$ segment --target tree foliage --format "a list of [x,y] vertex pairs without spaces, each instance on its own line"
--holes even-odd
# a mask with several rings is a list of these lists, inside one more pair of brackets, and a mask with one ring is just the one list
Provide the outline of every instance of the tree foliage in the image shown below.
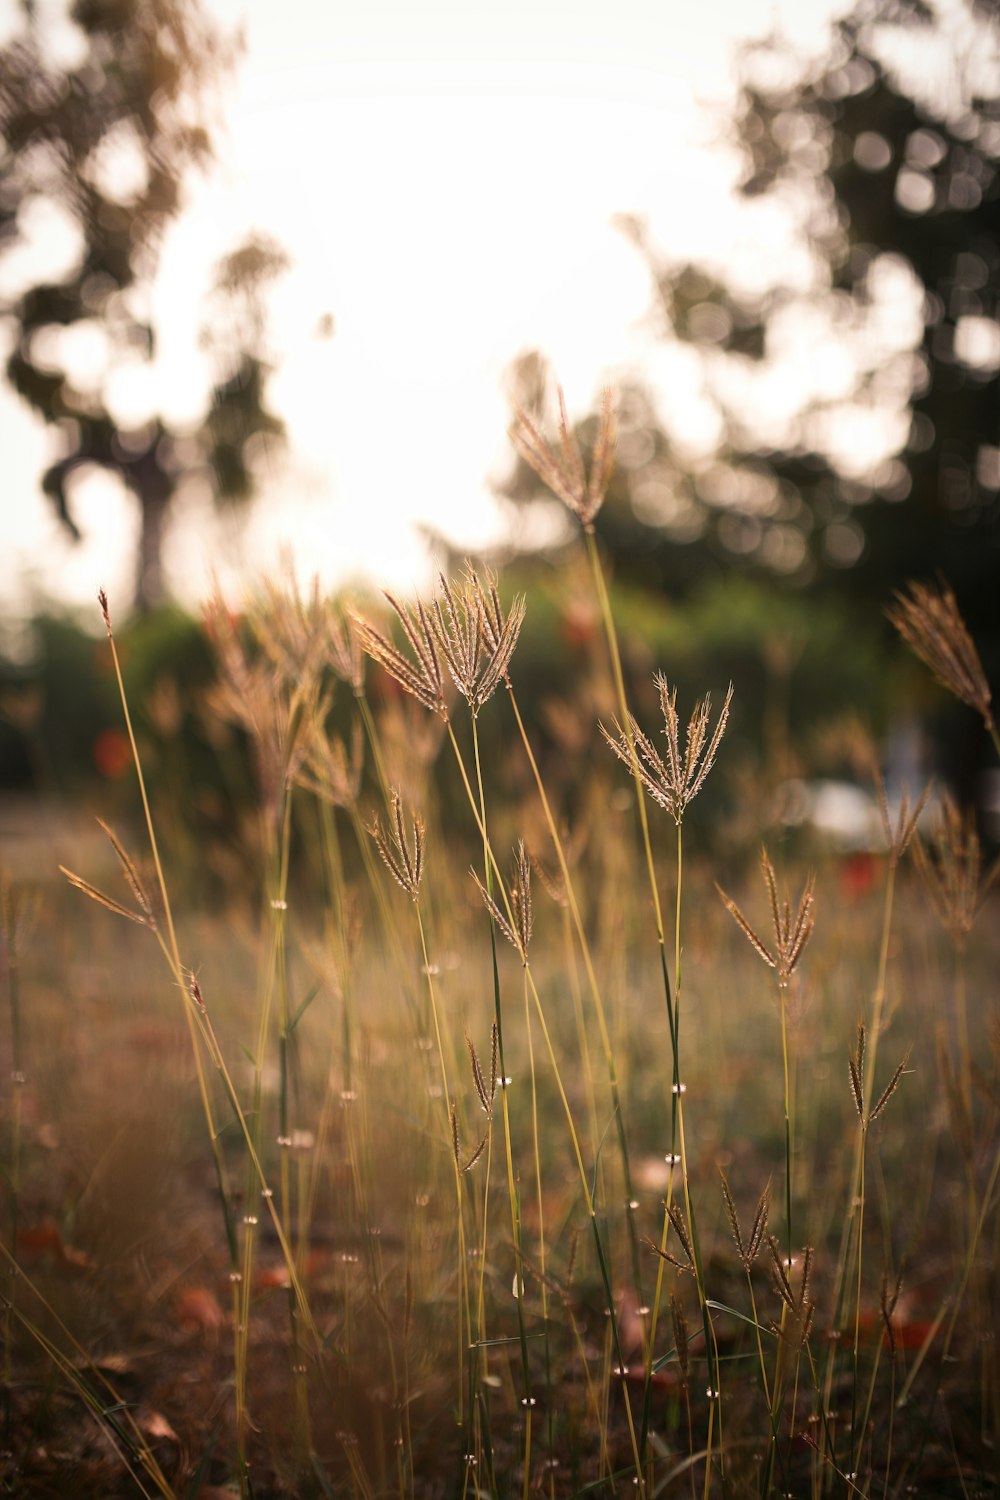
[[[624,221],[651,268],[665,340],[698,360],[694,379],[716,423],[717,442],[698,453],[660,413],[655,395],[639,387],[623,391],[618,475],[598,527],[623,568],[650,583],[680,592],[724,568],[763,572],[794,584],[826,581],[882,601],[908,577],[945,572],[976,626],[988,619],[1000,555],[1000,20],[996,5],[969,0],[863,0],[832,31],[826,55],[810,63],[773,38],[744,53],[740,93],[726,133],[740,156],[739,191],[758,235],[757,265],[684,263],[654,244],[641,221]],[[777,221],[791,229],[795,255],[775,242],[771,276],[760,274]],[[527,362],[520,371],[522,391],[537,398],[538,373]],[[524,499],[536,490],[521,468],[509,492]]]
[[[136,593],[139,606],[153,604],[163,593],[161,550],[166,519],[180,485],[192,469],[208,473],[217,495],[242,500],[252,489],[253,438],[282,435],[282,424],[266,407],[260,292],[284,263],[280,250],[257,237],[227,258],[218,274],[211,328],[240,326],[239,313],[251,309],[240,339],[209,337],[216,383],[201,427],[180,435],[157,413],[137,426],[117,414],[107,378],[117,369],[152,363],[157,352],[150,297],[165,232],[183,208],[185,181],[212,159],[211,127],[215,82],[233,63],[236,48],[206,19],[195,0],[75,0],[61,30],[43,24],[26,4],[22,29],[0,53],[0,260],[32,243],[32,226],[46,210],[67,245],[67,266],[52,274],[13,274],[0,304],[10,343],[5,372],[13,389],[57,434],[59,453],[44,475],[43,488],[69,532],[79,535],[72,497],[76,478],[89,465],[115,473],[140,504],[141,532]],[[99,352],[87,377],[72,367],[68,339],[83,332]]]

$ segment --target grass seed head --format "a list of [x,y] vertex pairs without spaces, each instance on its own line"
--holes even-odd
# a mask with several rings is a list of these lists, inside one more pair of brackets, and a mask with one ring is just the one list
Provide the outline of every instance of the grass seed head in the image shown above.
[[956,944],[961,946],[971,932],[983,898],[1000,871],[1000,865],[995,865],[983,876],[981,849],[973,811],[963,814],[950,794],[944,793],[931,841],[926,845],[918,835],[914,843],[914,856],[937,916]]
[[604,500],[613,470],[617,427],[611,391],[604,390],[597,434],[591,456],[590,475],[587,475],[577,439],[569,424],[562,388],[558,392],[559,414],[557,443],[551,443],[524,409],[517,405],[510,434],[515,447],[522,458],[557,498],[576,515],[587,532],[593,532],[595,518]]
[[774,938],[773,953],[750,924],[734,901],[717,884],[716,888],[727,909],[763,961],[776,972],[780,986],[786,987],[814,928],[814,881],[812,875],[808,878],[801,894],[794,916],[788,898],[779,899],[775,874],[765,847],[762,851],[761,866],[769,900]]
[[361,648],[409,693],[427,708],[447,721],[448,713],[444,693],[444,682],[428,608],[418,600],[412,608],[401,603],[386,590],[385,597],[395,614],[412,652],[412,659],[399,650],[383,633],[362,618],[355,618],[354,623]]
[[613,735],[601,724],[602,732],[611,749],[623,763],[638,770],[640,780],[653,801],[666,810],[679,826],[686,808],[702,788],[712,766],[728,721],[734,687],[730,685],[714,731],[710,734],[711,699],[709,694],[695,705],[682,748],[676,704],[676,689],[671,689],[664,674],[658,673],[655,679],[659,694],[667,745],[665,760],[630,712],[626,728],[615,719]]
[[981,715],[988,729],[992,730],[994,722],[991,707],[991,691],[976,648],[959,610],[955,595],[946,583],[936,588],[914,581],[908,584],[909,593],[897,592],[896,602],[887,612],[890,620],[904,640],[944,687]]
[[424,825],[420,817],[414,813],[411,820],[411,831],[408,836],[399,793],[394,788],[390,795],[392,828],[387,832],[382,826],[379,816],[375,814],[366,829],[373,839],[384,862],[395,879],[414,901],[418,900],[424,864]]

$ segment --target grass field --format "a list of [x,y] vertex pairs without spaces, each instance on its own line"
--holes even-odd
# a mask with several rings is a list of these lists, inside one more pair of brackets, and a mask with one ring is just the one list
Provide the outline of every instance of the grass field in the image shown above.
[[[581,518],[606,637],[601,683],[579,686],[585,708],[550,783],[516,698],[520,604],[471,571],[419,607],[397,607],[397,635],[272,589],[242,630],[219,608],[208,619],[221,664],[215,711],[245,735],[258,788],[258,822],[245,833],[228,898],[209,909],[185,901],[184,878],[159,860],[156,787],[137,783],[135,816],[64,882],[10,879],[4,887],[4,1306],[3,1488],[14,1496],[560,1495],[967,1496],[995,1493],[1000,1402],[996,1348],[1000,1069],[998,909],[973,829],[947,799],[885,808],[884,850],[853,860],[769,825],[766,773],[755,792],[726,772],[728,698],[685,706],[660,679],[630,716],[601,562],[588,527],[600,498],[603,435],[589,482],[537,447],[533,459]],[[992,721],[971,644],[928,594],[921,617],[951,651],[951,686]],[[718,792],[769,849],[684,817]],[[480,714],[505,746],[503,798],[482,773]],[[346,741],[329,733],[329,691],[354,704]],[[417,700],[414,718],[385,688],[389,678]]]

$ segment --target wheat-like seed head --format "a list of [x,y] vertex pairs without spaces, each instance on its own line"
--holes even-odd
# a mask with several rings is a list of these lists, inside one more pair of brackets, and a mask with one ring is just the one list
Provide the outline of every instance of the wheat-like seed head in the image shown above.
[[896,604],[887,611],[889,619],[906,642],[943,686],[981,715],[988,729],[992,731],[994,723],[991,707],[991,691],[975,646],[959,610],[955,595],[946,583],[937,589],[915,581],[908,584],[909,594],[897,593]]
[[636,765],[643,785],[652,799],[667,811],[678,825],[682,822],[685,810],[701,789],[711,769],[727,724],[733,691],[730,685],[714,731],[710,735],[711,695],[695,704],[682,748],[676,702],[676,689],[671,689],[664,674],[658,673],[655,679],[659,694],[666,741],[665,761],[630,712],[628,718],[634,754],[626,731],[616,719],[614,736],[601,724],[601,731],[616,756],[631,768]]
[[508,617],[504,618],[494,577],[488,575],[485,585],[470,565],[462,579],[454,584],[439,574],[439,591],[429,616],[435,642],[454,682],[475,717],[506,677],[523,620],[525,607],[523,596],[515,599]]
[[780,986],[786,987],[812,932],[815,921],[814,911],[813,876],[807,878],[794,917],[787,897],[779,901],[775,873],[766,850],[762,849],[761,866],[768,895],[774,935],[774,952],[770,950],[748,921],[734,901],[716,884],[717,890],[723,902],[755,950],[767,965],[776,971]]
[[876,767],[875,777],[879,811],[890,863],[894,867],[903,856],[913,837],[932,790],[932,783],[927,783],[917,799],[911,806],[908,788],[904,787],[894,824],[891,815],[884,780]]
[[215,650],[219,665],[219,676],[208,696],[209,707],[222,719],[240,726],[250,738],[262,804],[269,817],[274,815],[284,788],[295,779],[306,752],[305,736],[308,724],[317,715],[325,714],[317,670],[308,670],[300,677],[280,669],[264,655],[249,651],[240,637],[234,619],[219,595],[208,602],[204,612],[205,628]]
[[475,870],[470,870],[484,903],[503,935],[518,952],[523,965],[527,966],[533,923],[533,913],[530,883],[531,868],[522,839],[515,853],[514,869],[510,882],[511,921],[480,879]]
[[611,392],[604,391],[597,437],[591,457],[590,473],[588,478],[576,438],[569,425],[562,388],[558,392],[559,407],[558,444],[554,445],[548,441],[534,421],[520,406],[516,407],[510,436],[517,451],[543,482],[579,519],[587,532],[593,532],[595,518],[604,500],[613,469],[616,440],[616,423]]
[[392,827],[388,832],[384,830],[378,815],[374,815],[366,830],[374,840],[384,862],[395,879],[414,901],[418,900],[424,860],[424,825],[419,815],[412,815],[412,840],[407,834],[399,793],[394,789],[390,793]]
[[395,613],[413,654],[412,661],[383,634],[365,620],[355,617],[354,623],[362,649],[377,662],[408,692],[426,707],[447,721],[448,715],[444,694],[444,683],[429,609],[419,600],[410,608],[396,600],[393,595],[386,591],[384,596]]
[[928,846],[918,836],[914,843],[914,854],[937,916],[956,944],[963,944],[971,931],[983,898],[1000,873],[1000,863],[995,864],[983,875],[980,843],[973,813],[963,814],[949,793],[942,797],[934,834]]
[[720,1171],[723,1196],[729,1222],[740,1260],[748,1274],[759,1253],[766,1229],[768,1209],[769,1190],[766,1186],[758,1200],[752,1226],[748,1240],[744,1242],[735,1203],[725,1173]]

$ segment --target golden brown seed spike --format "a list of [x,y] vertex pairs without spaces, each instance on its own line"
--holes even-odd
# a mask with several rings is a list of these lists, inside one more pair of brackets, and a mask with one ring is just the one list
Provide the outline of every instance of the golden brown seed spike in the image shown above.
[[887,611],[889,619],[906,642],[943,686],[981,715],[988,729],[992,730],[991,692],[978,653],[959,610],[954,594],[946,583],[937,590],[915,581],[908,584],[909,594],[897,593],[896,604]]
[[720,1172],[722,1191],[731,1229],[737,1248],[740,1260],[746,1267],[747,1261],[747,1254],[742,1237],[735,1204],[724,1172]]
[[497,1022],[493,1021],[491,1032],[491,1059],[489,1095],[491,1106],[495,1098],[498,1076],[499,1034]]
[[127,908],[60,864],[59,869],[71,885],[107,909],[140,925],[149,926],[149,920],[145,914]]
[[449,1108],[449,1115],[454,1159],[457,1167],[461,1170],[461,1163],[460,1140],[458,1118],[455,1102],[451,1100]]
[[694,1268],[694,1257],[690,1237],[683,1212],[675,1201],[671,1201],[666,1209],[669,1220],[681,1244],[688,1261],[688,1268]]
[[883,1110],[896,1089],[909,1061],[909,1050],[896,1069],[889,1083],[871,1110],[868,1119],[869,1125],[876,1120]]
[[473,1042],[467,1031],[465,1036],[472,1071],[474,1084],[484,1113],[489,1117],[491,1110],[491,1097],[487,1092],[486,1086],[478,1056]]
[[849,1070],[852,1093],[859,1117],[864,1125],[865,1118],[863,1086],[864,1026],[859,1023],[857,1050],[855,1054],[849,1054]]
[[413,615],[391,595],[386,593],[385,597],[395,612],[415,658],[412,662],[385,636],[366,621],[357,618],[354,622],[361,648],[377,662],[408,692],[426,707],[447,720],[447,707],[444,699],[443,680],[425,610],[419,602]]
[[780,1298],[792,1312],[796,1310],[795,1300],[777,1239],[773,1235],[767,1234],[767,1243],[772,1263],[772,1272],[775,1288]]
[[531,872],[523,840],[520,840],[517,850],[514,879],[512,883],[512,903],[517,923],[522,955],[526,963],[533,926],[533,915],[530,882]]
[[524,962],[527,956],[522,948],[519,932],[511,926],[505,915],[480,879],[476,872],[473,868],[470,872],[479,890],[483,901],[493,919],[505,937],[518,952]]
[[693,1266],[688,1262],[682,1261],[668,1249],[663,1249],[653,1240],[647,1236],[643,1239],[648,1249],[661,1259],[683,1272],[693,1273]]
[[769,967],[777,969],[778,965],[776,958],[769,951],[763,941],[756,933],[733,900],[725,892],[717,883],[716,889],[725,906],[757,953]]
[[463,1173],[469,1172],[479,1159],[484,1151],[487,1142],[488,1136],[484,1134],[477,1146],[468,1160],[461,1168]]
[[754,1263],[760,1250],[767,1224],[769,1191],[766,1186],[761,1194],[757,1204],[749,1241],[747,1248],[747,1268]]
[[109,609],[108,597],[106,592],[102,585],[98,592],[98,598],[107,632],[110,639],[113,635]]

